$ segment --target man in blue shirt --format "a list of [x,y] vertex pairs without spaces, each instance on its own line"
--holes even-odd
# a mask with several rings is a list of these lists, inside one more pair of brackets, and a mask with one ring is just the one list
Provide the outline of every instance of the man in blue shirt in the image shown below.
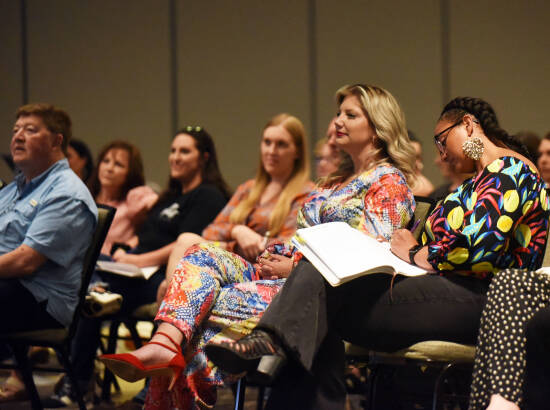
[[65,154],[68,141],[71,136],[71,120],[65,112],[49,104],[31,104],[18,108],[11,143],[11,152],[15,165],[19,171],[14,180],[0,191],[0,311],[3,317],[0,323],[0,332],[68,326],[77,305],[84,257],[97,221],[97,208],[87,188],[70,169]]

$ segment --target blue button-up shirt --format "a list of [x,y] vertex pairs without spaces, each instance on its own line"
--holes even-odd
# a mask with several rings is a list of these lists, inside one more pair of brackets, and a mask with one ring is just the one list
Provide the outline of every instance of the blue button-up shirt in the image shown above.
[[26,183],[23,173],[16,175],[15,180],[0,191],[0,254],[9,253],[24,243],[47,258],[47,262],[31,275],[19,278],[21,282],[34,296],[38,302],[47,300],[47,312],[63,325],[69,325],[77,304],[82,272],[83,260],[97,222],[97,208],[87,188],[70,168],[66,159],[58,161],[41,174]]

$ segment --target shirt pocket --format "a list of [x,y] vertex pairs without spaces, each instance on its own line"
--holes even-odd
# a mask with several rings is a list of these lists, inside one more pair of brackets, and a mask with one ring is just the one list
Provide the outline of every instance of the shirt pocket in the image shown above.
[[11,239],[19,241],[21,243],[25,237],[28,230],[38,211],[38,204],[36,200],[30,199],[32,200],[27,200],[23,203],[17,204],[12,213],[12,217],[7,226],[6,231],[10,238]]

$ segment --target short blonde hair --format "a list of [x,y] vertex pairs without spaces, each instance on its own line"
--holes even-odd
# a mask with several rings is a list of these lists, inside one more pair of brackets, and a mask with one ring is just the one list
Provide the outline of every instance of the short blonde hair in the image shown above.
[[[336,100],[339,107],[347,95],[355,95],[360,102],[363,111],[373,128],[378,138],[378,145],[372,155],[373,161],[371,167],[387,162],[392,164],[402,172],[410,185],[414,180],[414,171],[415,153],[408,136],[404,113],[396,100],[390,92],[380,87],[371,85],[357,84],[353,85],[345,85],[336,91]],[[330,184],[344,180],[353,173],[353,165],[348,161],[344,161],[337,172],[323,184]]]
[[[293,170],[290,177],[281,193],[268,222],[268,230],[271,236],[276,236],[281,229],[290,211],[292,203],[295,197],[303,191],[305,185],[310,177],[310,166],[306,135],[304,127],[302,123],[298,118],[286,113],[282,113],[272,117],[265,126],[263,131],[272,126],[282,126],[290,134],[297,149],[297,157],[295,161]],[[271,179],[264,167],[260,154],[260,158],[258,170],[254,182],[254,184],[248,196],[241,201],[235,208],[230,215],[230,222],[238,224],[244,223],[249,214],[259,201],[263,192],[267,186]]]

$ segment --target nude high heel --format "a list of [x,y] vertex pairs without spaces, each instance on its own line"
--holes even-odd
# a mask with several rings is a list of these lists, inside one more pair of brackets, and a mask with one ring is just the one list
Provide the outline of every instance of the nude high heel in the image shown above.
[[160,331],[156,333],[162,335],[171,341],[176,348],[175,349],[163,343],[155,341],[147,342],[150,344],[155,344],[163,347],[177,354],[168,362],[152,365],[145,365],[135,356],[129,353],[101,355],[99,358],[114,374],[129,382],[134,382],[147,377],[156,376],[163,376],[172,375],[168,390],[171,390],[185,368],[186,364],[182,352],[181,347],[166,333]]

